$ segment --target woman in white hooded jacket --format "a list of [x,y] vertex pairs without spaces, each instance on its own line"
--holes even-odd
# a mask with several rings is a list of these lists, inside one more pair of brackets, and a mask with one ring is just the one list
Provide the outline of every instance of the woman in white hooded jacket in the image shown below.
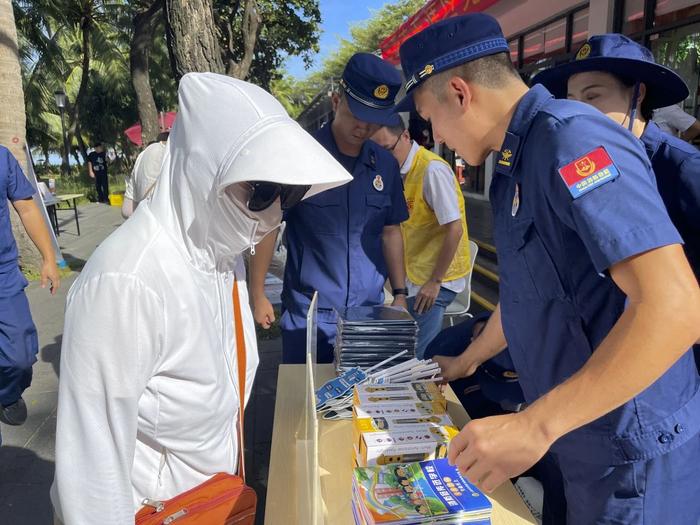
[[[68,294],[62,349],[56,444],[56,473],[51,495],[57,519],[68,525],[131,525],[143,499],[166,500],[197,485],[219,472],[236,473],[238,449],[236,425],[239,405],[232,293],[234,278],[238,281],[247,354],[246,399],[249,395],[258,361],[254,327],[243,276],[235,271],[239,255],[281,224],[281,207],[302,196],[309,185],[308,196],[349,181],[351,177],[320,145],[297,125],[274,98],[256,86],[224,76],[206,73],[183,76],[179,90],[179,109],[154,195],[137,209],[133,216],[98,247]],[[260,200],[275,198],[269,207],[258,211]],[[277,187],[282,196],[254,192]],[[271,159],[284,159],[284,171]]]

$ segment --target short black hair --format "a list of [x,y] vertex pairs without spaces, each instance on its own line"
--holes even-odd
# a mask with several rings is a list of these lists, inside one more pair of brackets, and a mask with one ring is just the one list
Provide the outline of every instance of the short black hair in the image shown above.
[[511,60],[509,53],[501,52],[464,63],[437,74],[426,81],[424,85],[430,85],[434,92],[439,96],[443,93],[444,85],[446,80],[454,76],[458,76],[468,82],[473,82],[491,88],[498,88],[503,87],[510,81],[521,78],[514,66]]
[[103,146],[103,143],[99,141],[97,142],[93,145],[93,148],[95,148]]
[[[648,98],[649,98],[648,86],[646,95],[642,101],[640,109],[640,113],[642,118],[647,122],[651,121],[653,116],[653,108],[651,108]],[[625,77],[610,73],[624,85],[628,88],[633,88],[638,81],[638,80],[629,77]]]
[[164,132],[159,133],[157,137],[157,141],[160,142],[164,142],[168,140],[169,134],[171,132],[167,131],[162,131]]
[[406,129],[403,119],[399,117],[398,123],[394,125],[386,125],[385,127],[392,135],[397,137],[401,135]]

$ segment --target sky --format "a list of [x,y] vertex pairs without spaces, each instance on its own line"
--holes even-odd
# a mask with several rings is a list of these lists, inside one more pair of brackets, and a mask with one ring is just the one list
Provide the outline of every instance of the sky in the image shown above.
[[287,70],[291,76],[301,79],[305,77],[322,63],[324,57],[337,48],[341,38],[350,38],[350,26],[354,23],[366,20],[372,16],[373,12],[381,8],[392,0],[320,0],[321,18],[320,52],[314,58],[312,69],[306,71],[301,57],[288,57],[287,62]]

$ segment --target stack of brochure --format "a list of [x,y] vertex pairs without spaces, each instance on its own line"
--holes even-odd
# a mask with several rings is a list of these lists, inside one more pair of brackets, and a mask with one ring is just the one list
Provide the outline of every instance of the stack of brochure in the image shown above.
[[361,525],[390,524],[460,524],[465,523],[486,525],[490,523],[492,504],[478,489],[463,478],[455,467],[450,466],[446,458],[416,463],[398,464],[355,468],[353,480],[353,512],[356,524]]
[[404,350],[408,351],[398,360],[384,366],[388,367],[415,357],[416,340],[418,328],[414,319],[403,307],[377,306],[375,307],[349,307],[338,310],[337,334],[335,348],[335,360],[338,371],[356,367],[364,369],[371,367]]

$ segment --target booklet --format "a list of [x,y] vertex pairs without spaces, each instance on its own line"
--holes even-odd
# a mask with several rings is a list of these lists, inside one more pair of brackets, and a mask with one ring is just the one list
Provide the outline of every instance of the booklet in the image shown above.
[[489,524],[492,506],[488,498],[460,475],[456,467],[449,465],[447,458],[413,463],[409,463],[355,468],[353,480],[353,512],[357,524],[365,525],[386,524],[398,524],[402,525],[435,523],[442,524],[455,524],[468,523]]

